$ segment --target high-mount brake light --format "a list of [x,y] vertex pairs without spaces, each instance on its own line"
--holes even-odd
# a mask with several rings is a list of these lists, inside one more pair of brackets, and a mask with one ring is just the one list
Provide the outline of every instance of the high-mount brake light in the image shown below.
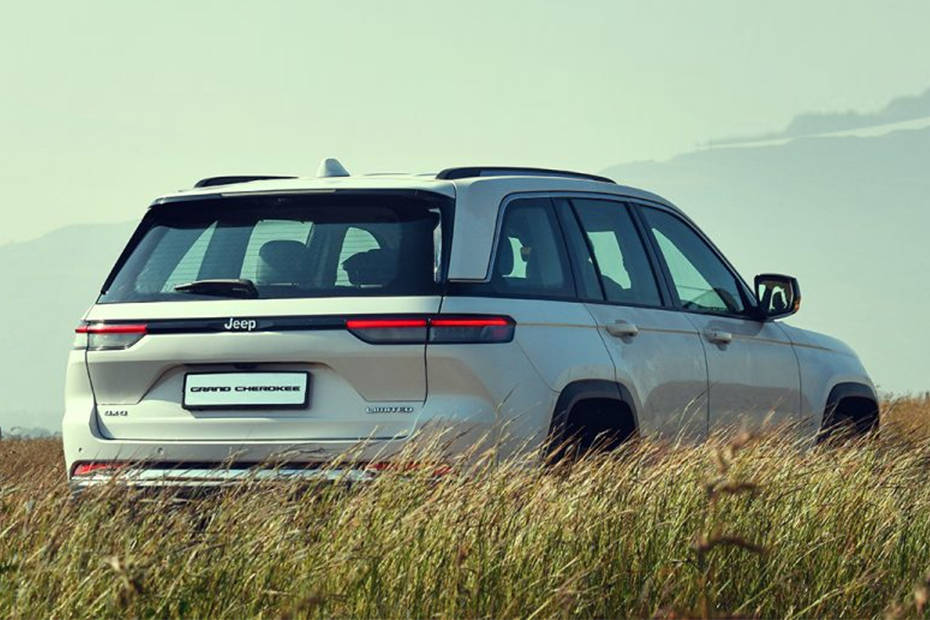
[[116,350],[129,348],[138,342],[147,332],[147,324],[133,324],[117,323],[113,324],[94,322],[81,324],[75,330],[76,334],[74,348],[93,350]]
[[350,319],[346,321],[346,328],[363,341],[373,344],[418,344],[422,343],[443,344],[492,343],[510,342],[513,338],[516,323],[508,317],[498,316],[436,316],[432,317],[394,317]]

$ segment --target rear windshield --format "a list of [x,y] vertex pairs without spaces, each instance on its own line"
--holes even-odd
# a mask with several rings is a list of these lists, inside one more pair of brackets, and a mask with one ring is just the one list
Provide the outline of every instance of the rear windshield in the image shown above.
[[444,199],[373,194],[244,197],[191,200],[152,207],[105,285],[99,303],[201,300],[226,296],[223,287],[213,287],[208,295],[203,286],[191,285],[206,280],[247,280],[253,297],[265,298],[420,295],[437,293]]

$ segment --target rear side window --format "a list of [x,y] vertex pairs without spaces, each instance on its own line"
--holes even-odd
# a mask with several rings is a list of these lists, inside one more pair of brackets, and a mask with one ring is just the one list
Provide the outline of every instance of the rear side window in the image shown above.
[[372,295],[415,295],[439,293],[435,246],[441,227],[443,199],[421,199],[378,195],[255,197],[192,200],[152,208],[100,297],[100,303],[159,301],[179,301],[215,298],[196,288],[197,292],[176,290],[178,286],[206,279],[244,279],[253,282],[260,298],[273,298]]
[[549,199],[520,199],[509,203],[505,209],[499,235],[491,282],[494,293],[506,295],[553,297],[574,297],[574,287],[558,222]]
[[606,299],[611,302],[655,306],[661,305],[659,290],[643,244],[626,206],[621,203],[605,200],[573,199],[572,201],[594,257]]

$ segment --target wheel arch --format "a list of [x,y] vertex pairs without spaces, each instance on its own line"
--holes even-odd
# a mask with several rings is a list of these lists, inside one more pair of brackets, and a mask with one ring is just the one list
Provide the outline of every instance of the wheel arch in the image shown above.
[[588,400],[601,399],[613,400],[628,407],[631,416],[634,428],[638,433],[639,427],[638,408],[630,390],[623,383],[601,379],[587,379],[571,382],[562,389],[556,401],[549,427],[548,439],[554,438],[564,427],[572,410],[578,403]]
[[845,400],[870,401],[874,408],[874,426],[878,425],[880,418],[880,406],[878,396],[870,385],[854,381],[844,381],[835,384],[830,390],[821,412],[821,419],[820,432],[824,431],[831,423],[833,414],[839,409]]

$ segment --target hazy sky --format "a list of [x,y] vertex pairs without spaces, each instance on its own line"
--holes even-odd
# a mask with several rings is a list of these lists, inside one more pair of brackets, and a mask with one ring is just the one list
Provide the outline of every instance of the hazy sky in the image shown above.
[[721,1],[681,2],[392,2],[6,2],[0,28],[0,145],[0,179],[5,189],[0,243],[29,238],[72,222],[136,219],[152,197],[215,173],[312,173],[323,156],[338,156],[351,171],[435,170],[452,164],[511,163],[598,170],[622,161],[668,157],[715,137],[762,133],[783,128],[799,111],[877,109],[894,96],[922,91],[930,82],[930,2]]

